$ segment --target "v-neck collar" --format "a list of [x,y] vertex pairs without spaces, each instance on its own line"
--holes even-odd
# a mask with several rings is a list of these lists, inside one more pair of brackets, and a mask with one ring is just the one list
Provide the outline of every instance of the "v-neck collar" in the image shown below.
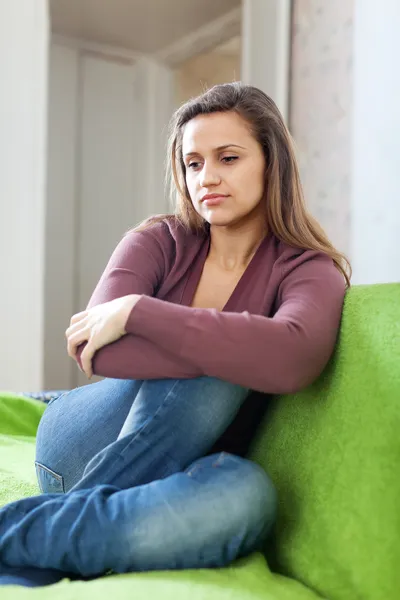
[[[211,240],[211,235],[205,237],[198,254],[191,268],[181,300],[181,304],[187,306],[191,306],[204,268],[205,262],[209,252]],[[224,312],[231,311],[235,304],[236,298],[240,297],[242,292],[246,287],[248,281],[262,258],[264,248],[270,235],[268,233],[261,242],[234,289],[228,300],[221,311]]]

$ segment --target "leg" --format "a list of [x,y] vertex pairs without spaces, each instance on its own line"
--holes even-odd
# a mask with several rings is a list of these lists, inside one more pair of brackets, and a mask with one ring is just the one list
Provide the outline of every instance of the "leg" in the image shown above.
[[106,379],[99,382],[78,388],[65,393],[51,401],[45,411],[39,425],[36,440],[36,469],[41,492],[55,493],[68,491],[82,476],[87,463],[101,450],[117,439],[143,381]]
[[273,485],[262,469],[248,460],[224,453],[200,458],[183,472],[131,489],[123,490],[110,486],[99,486],[92,490],[73,491],[64,496],[54,494],[43,504],[38,496],[16,502],[0,510],[0,555],[5,571],[7,566],[16,567],[32,566],[47,569],[57,569],[87,576],[99,575],[110,569],[117,572],[214,567],[221,567],[240,557],[260,548],[275,518],[276,506],[276,495]]
[[[194,380],[163,380],[140,382],[109,380],[74,390],[51,404],[47,410],[47,420],[43,417],[39,434],[39,454],[46,467],[40,464],[39,474],[42,478],[42,491],[64,491],[59,487],[77,475],[79,458],[82,470],[94,447],[87,444],[88,431],[95,426],[104,441],[104,429],[99,423],[110,429],[107,419],[108,415],[114,416],[113,409],[117,405],[126,420],[117,440],[96,456],[87,467],[88,476],[76,485],[84,489],[100,483],[112,483],[121,487],[139,485],[141,477],[145,482],[164,477],[181,469],[210,448],[233,419],[247,395],[248,391],[219,380],[204,377]],[[114,440],[120,424],[119,420],[109,436]],[[60,434],[65,443],[58,445],[54,453],[54,440],[59,441]],[[111,386],[106,394],[94,386]],[[47,502],[52,497],[48,494],[37,503]],[[94,413],[95,418],[87,418],[87,412]],[[82,419],[82,407],[86,410],[86,418]],[[132,407],[126,418],[126,406]],[[52,581],[53,573],[45,575]],[[72,457],[67,451],[72,448]],[[157,446],[160,452],[155,452]]]
[[162,380],[144,381],[141,386],[117,440],[99,452],[87,465],[82,478],[72,489],[77,490],[88,489],[100,484],[108,484],[123,489],[145,484],[168,476],[183,470],[196,459],[207,453],[233,420],[248,394],[248,390],[221,380],[209,377],[202,377],[189,380]]
[[65,578],[74,579],[79,579],[75,574],[67,574],[63,572],[50,569],[20,568],[14,567],[16,568],[7,567],[5,574],[2,574],[2,570],[0,565],[0,586],[11,585],[17,585],[27,587],[42,587],[56,583]]
[[[81,478],[86,465],[93,456],[110,443],[116,440],[130,410],[142,381],[106,379],[99,382],[85,386],[63,393],[49,403],[40,422],[37,435],[36,456],[36,469],[40,488],[42,492],[60,493],[68,490]],[[6,575],[0,575],[0,585],[23,585],[29,587],[48,585],[67,577],[72,578],[72,574],[48,569],[16,568],[7,570]]]
[[90,488],[100,484],[108,484],[123,488],[131,487],[159,479],[182,470],[195,459],[207,453],[234,418],[248,393],[246,389],[214,378],[202,377],[189,380],[157,380],[138,382],[119,380],[107,380],[73,391],[51,403],[45,412],[38,430],[37,469],[42,491],[50,493]]

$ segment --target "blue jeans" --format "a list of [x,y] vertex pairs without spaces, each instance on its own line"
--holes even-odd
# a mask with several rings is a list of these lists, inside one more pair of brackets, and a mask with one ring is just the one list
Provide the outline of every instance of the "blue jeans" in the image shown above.
[[12,569],[33,568],[48,571],[49,582],[54,581],[54,573],[93,577],[111,570],[117,572],[214,567],[223,567],[239,557],[261,548],[275,518],[277,500],[274,487],[265,472],[253,462],[228,453],[206,455],[234,418],[248,394],[248,390],[214,378],[203,377],[189,380],[163,380],[141,381],[107,379],[67,392],[50,402],[41,420],[37,435],[36,469],[42,495],[13,502],[0,510],[0,572],[12,578]]

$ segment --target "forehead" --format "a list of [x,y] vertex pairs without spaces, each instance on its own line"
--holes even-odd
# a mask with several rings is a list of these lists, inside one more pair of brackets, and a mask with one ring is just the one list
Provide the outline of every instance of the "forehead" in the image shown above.
[[227,112],[223,113],[215,113],[204,115],[200,115],[190,120],[185,126],[182,139],[182,148],[184,154],[189,152],[198,151],[202,148],[214,148],[228,144],[248,144],[255,141],[251,133],[247,123],[239,114],[232,112]]

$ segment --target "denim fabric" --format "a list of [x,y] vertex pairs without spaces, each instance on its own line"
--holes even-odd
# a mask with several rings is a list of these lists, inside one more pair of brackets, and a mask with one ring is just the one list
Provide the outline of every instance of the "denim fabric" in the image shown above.
[[61,579],[68,578],[73,580],[78,578],[75,574],[67,573],[49,569],[41,569],[25,567],[6,567],[4,574],[0,568],[0,586],[11,585],[18,585],[26,587],[41,587],[59,582]]
[[274,487],[265,472],[251,461],[224,452],[205,456],[233,419],[249,391],[214,378],[202,377],[190,380],[129,381],[108,379],[63,394],[50,402],[40,423],[37,439],[36,468],[43,495],[20,500],[0,509],[0,571],[7,572],[7,566],[49,569],[86,576],[97,576],[109,570],[118,572],[211,567],[220,567],[261,547],[275,518],[277,500]]

